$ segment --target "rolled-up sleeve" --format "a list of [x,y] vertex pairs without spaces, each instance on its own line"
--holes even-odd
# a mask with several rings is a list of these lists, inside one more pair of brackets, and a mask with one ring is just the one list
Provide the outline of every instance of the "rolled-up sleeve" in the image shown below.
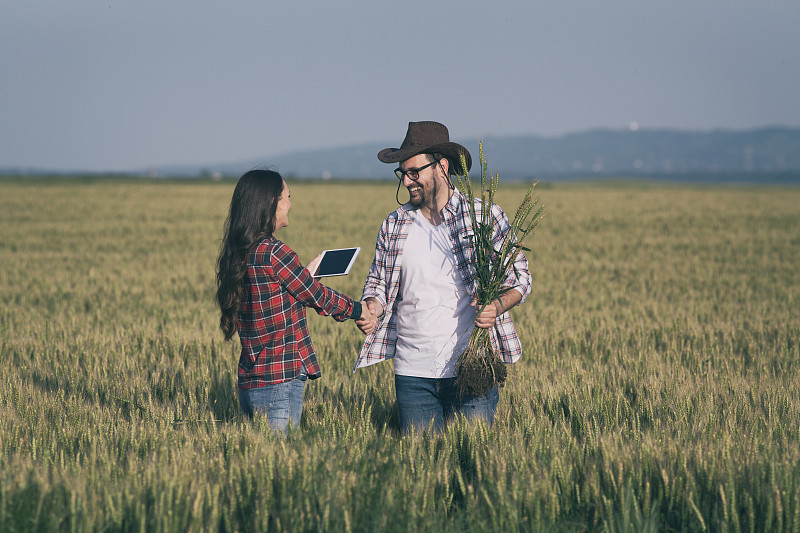
[[[511,287],[518,291],[522,297],[521,303],[525,302],[532,289],[532,277],[529,268],[528,260],[520,249],[515,259],[513,268],[509,269],[508,274],[503,284],[504,287]],[[504,241],[511,230],[511,226],[507,216],[498,205],[494,205],[492,209],[492,217],[494,222],[495,230],[493,236],[493,245],[497,251],[502,247]]]

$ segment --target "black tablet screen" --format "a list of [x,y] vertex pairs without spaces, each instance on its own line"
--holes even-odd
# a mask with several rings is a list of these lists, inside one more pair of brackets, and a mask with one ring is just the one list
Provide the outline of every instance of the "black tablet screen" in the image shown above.
[[355,247],[350,249],[334,250],[330,250],[325,253],[317,271],[316,276],[331,276],[344,274],[352,259],[357,250]]

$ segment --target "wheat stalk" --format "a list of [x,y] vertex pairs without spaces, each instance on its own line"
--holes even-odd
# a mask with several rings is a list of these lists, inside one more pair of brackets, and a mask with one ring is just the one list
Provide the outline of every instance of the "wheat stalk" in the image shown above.
[[[532,196],[536,183],[531,183],[510,223],[510,227],[499,248],[495,249],[492,239],[494,228],[492,213],[499,184],[499,174],[489,175],[482,142],[479,142],[479,157],[481,172],[481,188],[480,192],[481,212],[479,217],[475,206],[477,198],[473,190],[464,155],[461,156],[461,168],[465,174],[456,176],[460,190],[467,198],[473,234],[471,240],[473,251],[471,262],[475,270],[477,282],[476,294],[478,314],[482,313],[485,307],[514,287],[503,285],[513,268],[516,273],[515,260],[523,250],[529,250],[522,245],[542,219],[543,206],[539,204],[539,199]],[[456,381],[462,393],[480,396],[486,394],[496,385],[502,385],[506,378],[506,368],[492,343],[489,329],[475,328],[471,334],[467,347],[459,357],[456,366]]]

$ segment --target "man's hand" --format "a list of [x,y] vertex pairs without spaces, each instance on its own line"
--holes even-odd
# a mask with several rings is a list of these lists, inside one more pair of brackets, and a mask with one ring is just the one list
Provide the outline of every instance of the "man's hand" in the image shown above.
[[[497,306],[498,304],[497,300],[494,300],[486,305],[481,313],[476,317],[475,324],[478,327],[485,329],[493,327],[497,317],[500,314]],[[470,305],[480,310],[477,301],[477,299],[473,298]]]
[[383,308],[377,300],[373,298],[369,298],[361,302],[362,308],[362,317],[354,321],[363,334],[369,335],[377,329],[378,319],[383,313]]
[[[495,323],[496,318],[521,302],[522,298],[522,294],[517,290],[508,290],[499,297],[486,305],[482,312],[476,318],[475,325],[485,329],[492,327]],[[476,298],[473,298],[470,304],[480,310],[480,306],[478,306]]]

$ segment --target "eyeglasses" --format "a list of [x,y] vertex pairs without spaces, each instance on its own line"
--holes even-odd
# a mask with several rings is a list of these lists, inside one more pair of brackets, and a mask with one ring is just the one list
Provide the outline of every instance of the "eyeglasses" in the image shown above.
[[394,172],[399,180],[402,181],[406,175],[413,181],[417,181],[419,178],[419,172],[439,162],[438,159],[421,167],[417,168],[411,168],[404,170],[398,167]]

